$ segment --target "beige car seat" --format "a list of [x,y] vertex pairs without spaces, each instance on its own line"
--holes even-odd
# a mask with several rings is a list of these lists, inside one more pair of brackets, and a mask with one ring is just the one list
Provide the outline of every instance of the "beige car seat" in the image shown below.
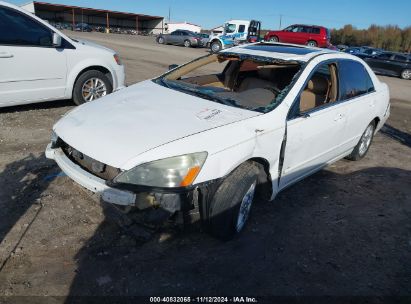
[[329,92],[330,84],[328,80],[324,77],[318,75],[314,75],[308,82],[306,88],[302,93],[300,99],[300,112],[304,112],[311,109],[319,106],[327,102],[327,96]]

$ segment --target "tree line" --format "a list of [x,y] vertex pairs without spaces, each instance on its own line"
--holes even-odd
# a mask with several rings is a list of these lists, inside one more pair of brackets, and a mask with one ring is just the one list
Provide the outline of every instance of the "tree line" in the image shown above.
[[367,29],[358,29],[349,24],[340,29],[332,29],[331,34],[331,41],[333,45],[362,46],[369,46],[390,51],[396,51],[408,53],[411,53],[411,26],[402,29],[395,25],[380,26],[378,25],[372,25]]

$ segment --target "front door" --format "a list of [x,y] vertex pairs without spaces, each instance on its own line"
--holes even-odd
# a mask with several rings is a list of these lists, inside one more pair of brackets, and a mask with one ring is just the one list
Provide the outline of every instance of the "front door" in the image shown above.
[[337,65],[333,62],[319,65],[306,84],[304,89],[296,100],[288,119],[286,133],[286,143],[280,181],[280,189],[286,187],[319,169],[331,161],[341,156],[344,152],[343,142],[346,142],[345,132],[347,117],[347,108],[345,103],[338,101]]
[[0,106],[10,105],[47,100],[58,99],[64,97],[66,86],[66,75],[67,71],[65,50],[52,47],[52,32],[53,31],[36,20],[18,11],[11,8],[0,6],[0,28],[7,28],[7,31],[0,31]]

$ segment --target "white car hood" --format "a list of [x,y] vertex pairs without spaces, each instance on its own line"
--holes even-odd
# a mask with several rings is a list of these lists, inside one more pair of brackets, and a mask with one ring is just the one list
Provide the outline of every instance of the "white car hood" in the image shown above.
[[116,53],[115,51],[111,49],[96,43],[92,42],[88,40],[81,39],[75,38],[71,38],[72,40],[78,44],[84,45],[84,46],[96,48],[98,49],[107,51],[114,54]]
[[259,115],[260,113],[227,106],[167,88],[148,80],[134,85],[95,101],[79,106],[62,118],[54,127],[54,131],[68,144],[86,155],[111,166],[121,168],[129,160],[147,151],[176,140],[217,127],[255,116]]

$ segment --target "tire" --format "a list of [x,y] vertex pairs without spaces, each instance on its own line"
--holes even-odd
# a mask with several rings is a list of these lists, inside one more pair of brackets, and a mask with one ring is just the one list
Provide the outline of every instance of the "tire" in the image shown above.
[[313,40],[308,40],[310,41],[307,41],[306,45],[312,47],[317,47],[318,46],[317,42]]
[[355,161],[362,159],[367,153],[372,142],[375,130],[375,122],[371,122],[367,127],[354,149],[348,157],[345,157],[350,160]]
[[[76,81],[73,90],[73,100],[76,105],[80,105],[86,102],[94,100],[100,98],[109,94],[113,91],[112,83],[106,75],[100,71],[96,70],[88,70],[80,75]],[[94,90],[90,93],[93,97],[86,96],[87,92],[90,87]]]
[[216,53],[220,51],[221,51],[222,47],[221,43],[218,41],[213,41],[210,45],[210,49],[211,53]]
[[411,71],[410,69],[406,69],[402,71],[401,76],[402,79],[410,80],[411,78]]
[[157,43],[162,44],[166,43],[165,42],[165,41],[164,37],[161,37],[161,36],[157,39]]
[[279,42],[279,38],[277,36],[273,36],[269,38],[269,42]]
[[187,47],[191,47],[191,42],[189,40],[185,40],[184,42],[184,46]]
[[254,198],[255,190],[257,185],[259,169],[253,162],[247,162],[235,169],[222,183],[217,190],[210,204],[209,209],[210,220],[209,223],[210,233],[214,236],[223,240],[229,240],[242,231],[249,217],[250,211]]

